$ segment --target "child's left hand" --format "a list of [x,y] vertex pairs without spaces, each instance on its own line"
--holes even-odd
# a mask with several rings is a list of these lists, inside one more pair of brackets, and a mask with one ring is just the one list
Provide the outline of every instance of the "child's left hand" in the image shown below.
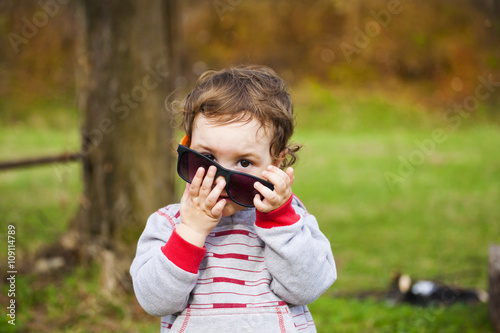
[[258,182],[254,183],[254,188],[260,192],[264,198],[263,201],[259,195],[256,195],[254,199],[254,204],[257,210],[264,213],[270,212],[284,205],[290,198],[292,194],[292,186],[295,178],[293,168],[291,167],[287,168],[286,172],[275,166],[270,165],[262,174],[263,178],[274,184],[274,190],[272,190]]

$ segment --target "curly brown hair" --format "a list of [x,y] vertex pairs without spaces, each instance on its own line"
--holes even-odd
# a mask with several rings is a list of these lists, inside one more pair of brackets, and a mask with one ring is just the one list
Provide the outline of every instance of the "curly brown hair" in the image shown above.
[[208,71],[202,74],[193,89],[181,103],[181,109],[183,113],[183,127],[188,138],[192,138],[193,124],[196,116],[200,114],[223,124],[244,121],[251,121],[255,116],[266,130],[271,130],[272,138],[270,148],[270,155],[276,159],[284,159],[280,167],[284,168],[290,166],[296,161],[296,154],[302,145],[289,142],[293,134],[295,122],[292,101],[287,89],[286,83],[268,66],[244,65],[216,71]]

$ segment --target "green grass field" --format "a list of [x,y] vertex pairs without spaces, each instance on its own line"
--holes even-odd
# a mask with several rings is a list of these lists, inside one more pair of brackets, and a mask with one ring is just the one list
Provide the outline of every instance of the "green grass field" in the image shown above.
[[[486,304],[423,308],[406,305],[394,305],[374,299],[358,299],[352,295],[367,291],[381,292],[387,290],[392,274],[397,271],[422,279],[435,279],[462,287],[487,289],[488,246],[500,242],[500,129],[498,119],[482,109],[455,126],[437,110],[430,110],[414,103],[375,95],[324,89],[311,84],[294,90],[298,124],[295,141],[304,144],[297,166],[294,191],[318,219],[321,229],[330,240],[338,268],[338,282],[310,307],[319,332],[492,332]],[[18,328],[48,332],[158,332],[160,321],[143,314],[132,296],[111,300],[99,294],[97,268],[87,271],[80,269],[60,282],[40,288],[36,276],[18,276]],[[0,172],[0,218],[5,234],[8,223],[16,226],[18,261],[31,255],[42,245],[53,241],[64,232],[69,220],[76,212],[81,185],[79,165],[75,163],[62,166],[50,166]],[[57,123],[35,121],[12,126],[0,125],[0,154],[1,160],[78,149],[78,117],[61,115]],[[6,299],[5,286],[0,299]]]

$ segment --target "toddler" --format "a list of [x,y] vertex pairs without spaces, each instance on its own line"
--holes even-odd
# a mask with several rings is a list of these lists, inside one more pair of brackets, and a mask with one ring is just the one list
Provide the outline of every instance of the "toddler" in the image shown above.
[[138,243],[136,256],[130,270],[137,299],[143,308],[152,315],[162,317],[161,332],[256,332],[316,332],[314,323],[306,305],[318,298],[336,280],[336,269],[329,242],[319,229],[315,217],[307,212],[304,206],[292,192],[292,185],[295,179],[292,166],[300,146],[289,143],[294,127],[293,106],[285,84],[270,68],[259,66],[241,66],[216,72],[210,71],[203,74],[192,91],[182,103],[183,125],[186,135],[179,146],[177,172],[187,183],[180,204],[168,205],[151,215]]

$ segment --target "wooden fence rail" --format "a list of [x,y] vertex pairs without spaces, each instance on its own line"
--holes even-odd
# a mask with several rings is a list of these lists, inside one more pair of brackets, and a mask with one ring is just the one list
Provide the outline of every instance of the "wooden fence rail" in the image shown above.
[[0,162],[0,170],[3,170],[17,168],[33,166],[52,163],[64,163],[79,160],[81,159],[81,153],[76,153],[66,152],[61,154],[52,156],[48,156],[33,158],[24,159],[9,161]]

